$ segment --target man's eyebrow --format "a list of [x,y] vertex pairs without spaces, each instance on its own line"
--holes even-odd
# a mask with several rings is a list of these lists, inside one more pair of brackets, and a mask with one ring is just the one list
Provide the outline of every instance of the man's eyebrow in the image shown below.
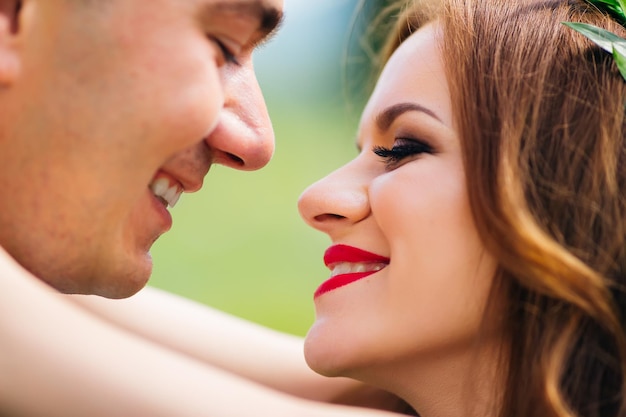
[[282,23],[284,16],[282,11],[266,5],[260,0],[242,0],[234,1],[231,0],[227,1],[222,1],[210,5],[207,14],[218,13],[227,14],[235,16],[239,16],[250,17],[259,21],[259,25],[256,31],[259,34],[253,45],[255,47],[259,44],[268,40],[278,29]]
[[391,126],[395,120],[403,114],[407,112],[415,111],[424,113],[436,119],[440,122],[443,123],[442,119],[433,111],[419,104],[410,102],[403,102],[391,106],[385,109],[376,116],[376,125],[380,132],[386,132]]

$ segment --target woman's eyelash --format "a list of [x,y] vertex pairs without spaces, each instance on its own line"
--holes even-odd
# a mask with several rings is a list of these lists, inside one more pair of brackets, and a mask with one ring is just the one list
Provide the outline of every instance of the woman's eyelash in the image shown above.
[[403,138],[401,139],[396,139],[396,142],[392,148],[387,148],[380,146],[374,147],[373,152],[384,160],[388,169],[393,167],[404,159],[413,156],[425,153],[433,153],[433,150],[431,146],[420,140]]
[[216,38],[212,38],[212,39],[216,44],[220,50],[226,62],[233,65],[240,66],[240,64],[237,59],[234,53],[227,48],[225,44],[218,39]]

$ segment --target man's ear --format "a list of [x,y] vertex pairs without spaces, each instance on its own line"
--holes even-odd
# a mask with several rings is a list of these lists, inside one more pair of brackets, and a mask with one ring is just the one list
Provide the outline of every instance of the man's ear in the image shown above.
[[0,86],[6,86],[12,84],[19,75],[20,69],[20,59],[19,52],[16,47],[16,38],[19,34],[20,28],[19,22],[22,9],[22,0],[0,0]]

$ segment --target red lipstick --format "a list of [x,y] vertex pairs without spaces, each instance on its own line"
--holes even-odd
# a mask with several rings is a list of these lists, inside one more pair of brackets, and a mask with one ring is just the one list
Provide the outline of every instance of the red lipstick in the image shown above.
[[319,286],[314,295],[315,299],[326,293],[364,278],[377,272],[389,264],[390,259],[361,249],[345,245],[334,245],[327,249],[324,255],[324,263],[332,272],[331,277]]

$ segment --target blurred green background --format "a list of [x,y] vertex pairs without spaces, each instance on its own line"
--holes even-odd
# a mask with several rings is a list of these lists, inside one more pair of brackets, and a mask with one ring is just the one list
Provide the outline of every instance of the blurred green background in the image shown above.
[[[347,92],[345,78],[355,81],[356,73],[367,67],[367,60],[356,51],[362,31],[359,23],[369,12],[355,0],[285,0],[286,21],[278,35],[254,55],[258,78],[265,95],[276,133],[276,150],[272,163],[258,172],[239,172],[219,166],[213,166],[200,193],[184,196],[173,211],[174,227],[156,243],[153,249],[154,273],[150,285],[162,288],[273,328],[299,335],[305,334],[314,317],[312,295],[317,286],[329,276],[321,258],[330,241],[327,236],[306,226],[299,216],[296,204],[298,197],[305,187],[342,165],[356,155],[355,132],[362,101]],[[362,95],[366,88],[361,84],[356,91]]]

